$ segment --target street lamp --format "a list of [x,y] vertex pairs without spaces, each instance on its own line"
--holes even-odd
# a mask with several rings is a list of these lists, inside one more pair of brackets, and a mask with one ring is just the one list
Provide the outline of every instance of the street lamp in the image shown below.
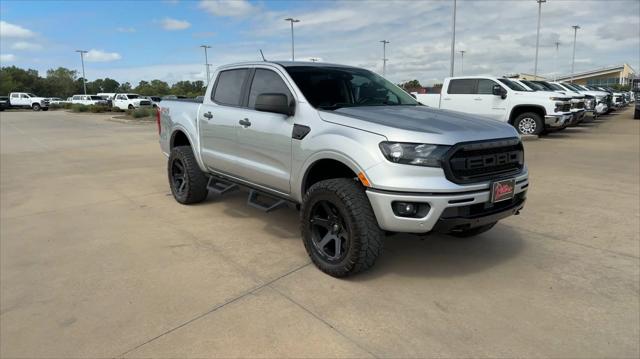
[[555,71],[554,77],[554,81],[557,81],[557,76],[558,70],[557,65],[558,61],[559,47],[560,43],[561,42],[557,41],[555,43],[556,48],[556,52],[554,60],[554,73]]
[[388,59],[386,57],[386,44],[390,43],[390,42],[386,40],[382,40],[380,41],[383,45],[383,77],[387,76],[386,75],[386,63]]
[[85,95],[87,94],[86,87],[86,79],[85,75],[84,62],[83,55],[89,52],[85,50],[77,50],[75,51],[80,53],[82,66],[83,82],[84,93]]
[[577,34],[577,30],[580,29],[580,26],[576,25],[571,26],[574,30],[573,52],[572,58],[571,75],[571,81],[569,82],[573,83],[574,70],[575,58],[576,40]]
[[538,19],[537,28],[536,47],[535,58],[534,73],[534,77],[537,81],[538,58],[539,46],[540,25],[541,21],[541,11],[542,3],[546,2],[546,0],[536,0],[538,4]]
[[210,76],[208,59],[207,50],[207,49],[211,48],[211,46],[205,45],[199,45],[204,49],[205,57],[205,61],[206,75],[206,79],[207,87],[209,84]]
[[294,46],[294,31],[293,24],[299,22],[300,22],[300,20],[292,18],[288,18],[283,20],[288,21],[289,21],[291,25],[291,55],[292,61],[295,61]]
[[463,65],[464,53],[467,51],[463,50],[458,51],[461,53],[461,75],[463,75],[464,69]]
[[454,69],[455,47],[455,36],[456,14],[456,0],[454,0],[453,3],[453,9],[452,30],[451,46],[450,63],[450,77],[454,77]]

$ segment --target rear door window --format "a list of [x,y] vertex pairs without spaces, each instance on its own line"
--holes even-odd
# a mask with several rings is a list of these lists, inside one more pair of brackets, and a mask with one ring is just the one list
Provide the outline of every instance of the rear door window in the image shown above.
[[288,88],[280,76],[273,71],[264,69],[256,69],[253,79],[249,95],[248,107],[253,109],[258,95],[268,93],[280,93],[286,95],[289,103],[291,102],[292,96]]
[[455,80],[450,80],[449,85],[447,92],[449,94],[475,94],[475,90],[477,83],[478,79],[453,79]]
[[236,69],[232,70],[226,70],[219,73],[212,99],[218,104],[234,106],[240,106],[242,102],[242,95],[243,85],[246,79],[248,73],[248,69]]

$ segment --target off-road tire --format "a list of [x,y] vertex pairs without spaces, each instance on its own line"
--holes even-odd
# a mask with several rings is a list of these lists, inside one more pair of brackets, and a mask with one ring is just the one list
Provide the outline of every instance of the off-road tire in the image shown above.
[[41,109],[41,108],[40,104],[35,103],[37,104],[32,104],[32,107],[33,111],[40,111]]
[[129,110],[133,110],[134,108],[134,106],[130,104],[129,106],[128,104],[128,108]]
[[466,238],[478,235],[485,232],[490,230],[491,229],[495,226],[497,222],[493,222],[495,223],[492,223],[477,227],[461,231],[457,231],[449,233],[452,236],[460,238]]
[[[305,249],[313,262],[320,270],[334,277],[345,277],[368,269],[373,266],[377,258],[382,252],[384,233],[379,227],[369,201],[365,193],[364,187],[353,179],[347,178],[338,178],[321,181],[313,185],[305,194],[300,213],[301,229]],[[314,244],[312,237],[313,233],[311,221],[311,213],[314,206],[320,201],[328,202],[336,208],[342,217],[349,234],[349,239],[344,256],[339,262],[332,262],[325,260]]]
[[[190,146],[176,146],[171,151],[168,162],[167,171],[171,191],[176,201],[182,204],[192,204],[201,202],[206,199],[208,194],[207,183],[207,177],[204,172],[200,169]],[[183,164],[185,177],[185,182],[184,187],[181,192],[177,187],[172,175],[172,167],[176,159]]]
[[513,121],[513,125],[520,134],[525,135],[540,135],[543,131],[545,126],[543,120],[539,114],[532,112],[526,112],[517,116]]

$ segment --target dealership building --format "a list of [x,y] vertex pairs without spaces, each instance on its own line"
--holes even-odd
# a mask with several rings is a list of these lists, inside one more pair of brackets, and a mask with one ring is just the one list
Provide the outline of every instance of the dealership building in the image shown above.
[[574,82],[582,85],[605,86],[611,86],[616,84],[623,85],[630,85],[636,77],[635,70],[625,63],[621,65],[602,68],[577,73],[570,75],[556,77],[558,81],[571,81],[572,77]]

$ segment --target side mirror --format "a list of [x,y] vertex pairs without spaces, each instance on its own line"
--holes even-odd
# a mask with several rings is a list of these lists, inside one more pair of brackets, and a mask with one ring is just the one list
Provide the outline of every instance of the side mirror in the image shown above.
[[259,111],[277,113],[283,114],[288,116],[292,116],[295,112],[295,102],[293,101],[289,103],[286,95],[281,93],[264,93],[258,95],[256,99],[255,106],[255,110]]
[[500,96],[501,96],[502,99],[506,99],[507,95],[507,91],[501,86],[496,84],[496,85],[493,86],[492,91],[493,95]]

